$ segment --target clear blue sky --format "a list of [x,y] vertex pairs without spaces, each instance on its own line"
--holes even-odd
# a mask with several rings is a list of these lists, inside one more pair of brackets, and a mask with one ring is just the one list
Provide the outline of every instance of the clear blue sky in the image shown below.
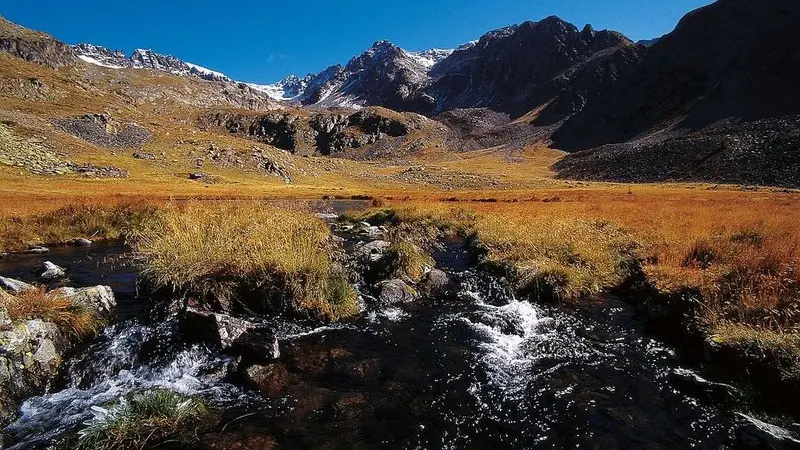
[[130,53],[134,48],[148,48],[223,72],[235,79],[256,82],[272,82],[292,73],[301,74],[320,71],[330,65],[347,60],[367,48],[376,40],[387,39],[406,49],[451,48],[478,38],[487,31],[512,24],[556,15],[581,27],[589,22],[597,29],[615,29],[636,40],[653,38],[671,31],[684,13],[711,2],[707,0],[351,0],[264,1],[260,0],[209,1],[205,0],[142,0],[123,2],[87,0],[82,1],[46,0],[2,0],[0,4],[0,15],[27,27],[43,31],[69,43],[89,42]]

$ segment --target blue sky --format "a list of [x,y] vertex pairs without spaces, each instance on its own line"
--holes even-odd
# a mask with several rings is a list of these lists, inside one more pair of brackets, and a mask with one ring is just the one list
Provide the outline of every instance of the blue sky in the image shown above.
[[46,32],[68,43],[89,42],[130,53],[134,48],[148,48],[223,72],[238,80],[268,83],[293,73],[317,72],[332,64],[346,61],[378,40],[387,39],[406,49],[451,48],[478,38],[487,31],[512,24],[556,15],[581,27],[590,22],[597,30],[606,28],[621,31],[634,40],[654,38],[670,31],[686,12],[712,2],[708,0],[344,0],[269,1],[249,0],[211,1],[203,0],[141,0],[128,2],[43,0],[37,1],[0,1],[0,15],[27,27]]

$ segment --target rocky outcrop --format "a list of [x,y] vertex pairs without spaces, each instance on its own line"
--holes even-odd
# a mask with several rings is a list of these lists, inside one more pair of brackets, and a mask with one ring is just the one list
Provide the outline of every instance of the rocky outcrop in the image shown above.
[[407,135],[410,127],[401,120],[372,110],[363,110],[350,114],[319,113],[309,117],[288,113],[273,113],[261,115],[244,114],[232,112],[216,112],[202,116],[197,120],[201,128],[220,127],[228,132],[262,142],[287,151],[328,155],[368,146],[386,138],[395,138]]
[[45,34],[26,29],[16,25],[0,17],[0,52],[6,52],[15,57],[39,64],[55,68],[75,64],[77,60],[71,47]]

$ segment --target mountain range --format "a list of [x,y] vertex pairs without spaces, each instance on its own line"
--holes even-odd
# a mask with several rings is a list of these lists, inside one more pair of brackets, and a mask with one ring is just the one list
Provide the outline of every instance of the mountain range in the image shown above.
[[452,50],[407,51],[387,41],[380,41],[347,62],[301,77],[293,75],[271,85],[238,82],[217,71],[148,50],[135,50],[130,56],[90,44],[67,45],[41,33],[9,25],[1,27],[0,50],[26,60],[55,68],[88,63],[112,70],[145,69],[215,83],[233,106],[267,110],[300,108],[314,111],[381,107],[403,113],[421,114],[440,123],[454,136],[452,152],[481,145],[519,147],[538,141],[571,153],[554,166],[560,176],[598,180],[629,181],[706,181],[789,186],[800,186],[800,85],[796,82],[800,67],[800,2],[789,0],[721,0],[686,15],[671,33],[654,40],[636,43],[617,31],[595,30],[590,24],[580,28],[554,16],[488,32],[478,39]]

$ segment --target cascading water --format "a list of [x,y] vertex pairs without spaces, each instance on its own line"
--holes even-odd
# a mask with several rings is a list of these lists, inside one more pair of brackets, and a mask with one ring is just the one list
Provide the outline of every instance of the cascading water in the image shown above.
[[642,446],[717,448],[728,440],[731,423],[724,409],[702,404],[677,392],[669,383],[669,373],[680,365],[672,351],[646,336],[642,325],[622,301],[600,298],[596,304],[570,307],[539,306],[509,296],[504,280],[465,268],[461,256],[454,255],[445,269],[462,287],[456,298],[369,310],[355,323],[317,328],[276,321],[283,356],[275,365],[283,375],[272,394],[266,395],[232,383],[229,374],[236,361],[202,346],[185,343],[171,320],[152,323],[131,318],[110,327],[91,346],[69,362],[62,388],[24,402],[18,419],[5,430],[13,449],[45,446],[92,417],[91,406],[99,406],[137,389],[162,387],[205,397],[209,403],[231,411],[230,423],[213,436],[245,441],[257,436],[288,448],[393,448],[416,449],[445,448],[544,448],[563,447],[638,448]]

